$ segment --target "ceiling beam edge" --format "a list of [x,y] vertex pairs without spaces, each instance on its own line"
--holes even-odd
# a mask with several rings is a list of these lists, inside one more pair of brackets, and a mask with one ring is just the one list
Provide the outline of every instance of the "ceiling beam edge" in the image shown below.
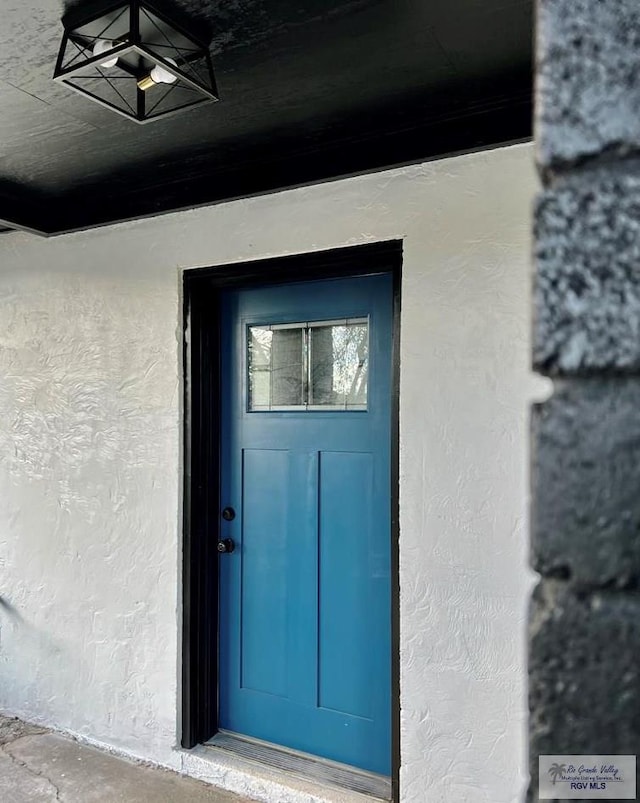
[[525,142],[531,139],[532,99],[528,97],[493,109],[475,110],[468,115],[408,130],[392,132],[387,136],[378,136],[368,141],[356,140],[329,143],[314,151],[306,151],[252,161],[232,170],[201,170],[198,178],[193,177],[187,182],[162,182],[142,187],[115,203],[89,205],[78,196],[67,200],[60,198],[57,234],[73,232],[197,208],[365,175],[402,167]]

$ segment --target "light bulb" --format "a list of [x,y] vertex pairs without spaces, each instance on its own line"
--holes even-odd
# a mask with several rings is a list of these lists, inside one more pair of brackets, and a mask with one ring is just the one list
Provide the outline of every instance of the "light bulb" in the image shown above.
[[[155,83],[159,83],[172,84],[177,80],[177,76],[172,73],[160,65],[156,65],[151,71],[150,76]],[[177,67],[177,62],[169,57],[165,60]]]
[[[136,83],[141,90],[145,91],[149,89],[153,86],[160,83],[168,84],[172,84],[177,80],[177,76],[176,76],[161,65],[157,64],[151,70],[149,75],[141,79]],[[177,67],[176,61],[171,58],[165,58],[166,61]]]
[[[112,41],[98,39],[94,45],[92,52],[93,56],[98,56],[112,49],[113,45]],[[100,64],[101,67],[108,68],[113,67],[117,64],[118,58],[114,57]]]

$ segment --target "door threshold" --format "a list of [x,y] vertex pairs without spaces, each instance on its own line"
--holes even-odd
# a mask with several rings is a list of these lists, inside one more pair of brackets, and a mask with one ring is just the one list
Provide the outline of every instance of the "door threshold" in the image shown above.
[[297,776],[305,780],[309,780],[370,796],[382,801],[392,801],[392,786],[390,778],[329,760],[243,736],[220,730],[214,737],[205,743],[205,747],[229,752],[247,759]]

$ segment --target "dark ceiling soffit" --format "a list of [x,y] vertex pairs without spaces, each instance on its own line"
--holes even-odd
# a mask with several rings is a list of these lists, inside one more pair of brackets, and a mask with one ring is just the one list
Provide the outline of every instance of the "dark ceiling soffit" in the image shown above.
[[8,210],[4,198],[0,196],[0,235],[14,230],[18,230],[37,235],[41,237],[46,237],[54,236],[55,232],[49,232],[30,224],[23,219],[17,217],[12,209],[7,215]]
[[[427,127],[376,138],[369,142],[343,143],[314,152],[295,154],[268,161],[253,161],[231,171],[202,171],[199,178],[177,183],[168,182],[146,187],[118,198],[110,197],[105,193],[106,186],[85,189],[86,196],[76,192],[72,197],[55,197],[46,205],[22,198],[19,204],[7,197],[0,183],[0,224],[46,236],[68,233],[266,194],[380,171],[529,141],[531,137],[531,103],[530,99],[467,117],[443,121]],[[89,201],[89,194],[98,200]]]
[[55,199],[48,203],[39,193],[31,192],[20,187],[15,187],[13,183],[0,180],[0,231],[7,229],[17,229],[43,236],[48,236],[56,231],[56,227],[61,223],[57,215]]

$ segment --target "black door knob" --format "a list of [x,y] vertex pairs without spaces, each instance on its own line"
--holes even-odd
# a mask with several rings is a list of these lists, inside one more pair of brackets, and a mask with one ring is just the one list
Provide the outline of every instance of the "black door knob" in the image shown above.
[[218,541],[217,548],[218,552],[222,554],[225,553],[230,553],[234,551],[235,547],[235,542],[231,538],[227,538],[222,540]]
[[230,521],[234,520],[235,516],[235,510],[231,507],[225,507],[222,512],[222,518],[226,521]]

